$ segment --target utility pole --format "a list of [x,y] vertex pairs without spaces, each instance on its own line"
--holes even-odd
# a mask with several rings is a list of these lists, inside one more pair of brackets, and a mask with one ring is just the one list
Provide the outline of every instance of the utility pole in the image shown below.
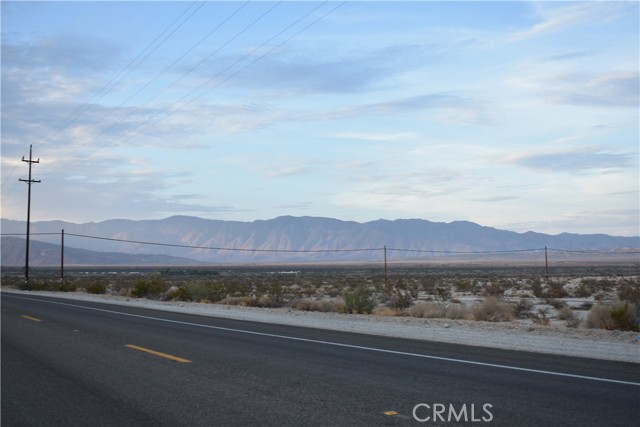
[[64,284],[64,233],[64,229],[62,229],[61,234],[61,257],[60,274],[60,278],[61,284]]
[[29,167],[29,172],[28,179],[19,179],[19,181],[26,182],[28,186],[27,214],[26,241],[25,264],[25,281],[26,289],[30,289],[29,282],[29,252],[30,230],[30,216],[31,194],[31,185],[34,183],[39,183],[42,181],[32,179],[32,163],[39,163],[40,159],[36,160],[32,160],[32,145],[30,145],[29,159],[27,161],[23,156],[21,161],[28,163]]
[[386,287],[388,283],[388,277],[387,258],[387,247],[388,246],[384,245],[384,283]]
[[547,247],[546,244],[544,249],[545,253],[545,279],[548,284],[549,281],[549,273],[548,260]]

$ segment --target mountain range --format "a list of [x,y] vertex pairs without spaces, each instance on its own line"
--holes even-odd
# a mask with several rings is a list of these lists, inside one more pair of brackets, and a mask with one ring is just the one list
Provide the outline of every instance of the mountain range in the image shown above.
[[[58,253],[61,240],[61,230],[65,231],[65,253],[71,256],[70,248],[111,254],[99,256],[95,253],[75,253],[80,264],[113,265],[159,263],[187,265],[191,263],[325,261],[380,259],[380,251],[386,246],[394,258],[416,258],[422,251],[433,255],[451,252],[484,252],[523,251],[547,247],[559,250],[580,251],[601,251],[636,250],[640,248],[640,237],[619,237],[602,234],[583,235],[566,233],[551,235],[533,232],[520,233],[488,227],[465,221],[446,223],[416,219],[380,220],[362,223],[329,218],[284,216],[272,219],[248,222],[213,220],[184,216],[175,216],[160,220],[111,220],[78,224],[61,221],[31,222],[31,242],[43,242],[54,246],[41,247],[30,256],[45,259],[45,253]],[[2,243],[2,266],[19,264],[19,242],[5,238]],[[3,235],[12,234],[25,236],[26,222],[2,219],[0,224]],[[173,258],[117,258],[123,254],[163,256]]]

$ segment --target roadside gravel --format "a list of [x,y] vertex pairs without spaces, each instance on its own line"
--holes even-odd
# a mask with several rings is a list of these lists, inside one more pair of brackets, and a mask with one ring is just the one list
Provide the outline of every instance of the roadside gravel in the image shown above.
[[539,326],[514,322],[498,323],[461,320],[427,319],[365,315],[355,315],[300,311],[285,308],[273,309],[171,301],[159,301],[108,295],[97,295],[82,293],[65,293],[38,291],[27,292],[3,288],[2,292],[21,293],[77,300],[101,302],[109,304],[141,307],[167,311],[258,322],[290,325],[384,336],[479,346],[610,360],[640,363],[640,334],[636,332],[613,331],[579,328],[567,328],[562,325]]

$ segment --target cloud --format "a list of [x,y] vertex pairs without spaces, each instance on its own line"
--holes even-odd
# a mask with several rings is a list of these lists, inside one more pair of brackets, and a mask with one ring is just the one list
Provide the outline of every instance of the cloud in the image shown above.
[[[83,221],[90,217],[94,221],[118,218],[141,219],[155,218],[177,214],[197,215],[207,217],[218,214],[237,211],[231,206],[202,203],[209,198],[205,194],[181,192],[174,185],[175,181],[188,177],[189,172],[152,169],[148,166],[131,163],[113,156],[79,165],[78,169],[66,175],[54,174],[50,176],[42,176],[42,182],[33,189],[32,206],[32,214],[35,220],[60,219],[75,221]],[[3,190],[3,217],[20,219],[23,215],[23,192],[14,191],[6,193]]]
[[510,163],[536,170],[558,172],[558,173],[569,172],[577,172],[601,169],[622,169],[633,167],[636,163],[636,156],[629,153],[620,153],[610,152],[597,147],[586,147],[571,150],[559,151],[550,151],[534,152],[511,155],[503,160],[504,163]]
[[640,103],[640,73],[636,71],[615,71],[603,73],[574,73],[559,75],[541,75],[511,80],[538,93],[545,98],[548,103],[593,107],[604,107],[637,108]]
[[556,102],[577,105],[603,106],[612,107],[638,107],[640,98],[640,73],[636,72],[629,72],[625,73],[612,73],[598,76],[582,82],[576,82],[575,87],[558,93],[551,98]]
[[365,104],[331,110],[318,113],[307,113],[296,118],[297,120],[316,121],[332,120],[363,116],[388,116],[415,113],[427,110],[432,110],[437,112],[435,119],[449,122],[462,121],[466,124],[485,124],[489,123],[485,113],[485,108],[477,101],[450,93],[430,93],[426,94],[399,98],[392,100]]
[[534,37],[550,33],[562,31],[578,25],[595,22],[599,22],[619,16],[622,9],[629,6],[622,4],[611,2],[584,2],[568,6],[558,6],[554,4],[549,7],[549,4],[539,5],[537,11],[543,20],[529,28],[512,34],[511,39],[516,41]]
[[45,36],[26,39],[18,34],[3,34],[2,41],[2,67],[11,70],[29,69],[43,72],[62,71],[76,75],[88,73],[104,72],[112,68],[114,64],[118,63],[118,59],[124,51],[123,47],[92,36],[74,34],[70,33]]
[[581,50],[577,51],[573,51],[561,53],[547,57],[546,60],[556,62],[561,61],[565,61],[592,56],[596,54],[596,52],[592,50]]
[[[396,43],[373,48],[369,46],[342,48],[339,44],[329,49],[319,46],[315,47],[311,56],[308,46],[300,47],[290,46],[272,53],[254,65],[237,74],[227,84],[255,90],[266,91],[277,90],[280,96],[286,96],[316,93],[356,93],[379,88],[392,78],[441,60],[448,52],[439,46],[428,44],[406,44]],[[238,61],[238,57],[226,57],[219,60],[212,66],[203,67],[197,71],[208,78]]]
[[418,138],[418,134],[414,132],[385,133],[378,133],[356,132],[341,132],[332,136],[338,138],[377,141],[397,141],[414,140]]

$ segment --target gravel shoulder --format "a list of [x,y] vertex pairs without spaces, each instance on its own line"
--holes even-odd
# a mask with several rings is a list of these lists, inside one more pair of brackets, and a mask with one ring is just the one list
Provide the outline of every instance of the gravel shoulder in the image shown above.
[[2,288],[2,293],[11,293],[49,296],[73,300],[90,301],[119,305],[148,308],[167,311],[266,323],[281,324],[375,335],[477,346],[591,358],[607,360],[640,363],[640,332],[612,331],[578,328],[568,328],[558,325],[541,326],[522,324],[515,322],[496,323],[461,320],[425,319],[368,315],[356,315],[300,311],[285,308],[273,309],[171,301],[159,301],[108,295],[38,291],[28,292]]

